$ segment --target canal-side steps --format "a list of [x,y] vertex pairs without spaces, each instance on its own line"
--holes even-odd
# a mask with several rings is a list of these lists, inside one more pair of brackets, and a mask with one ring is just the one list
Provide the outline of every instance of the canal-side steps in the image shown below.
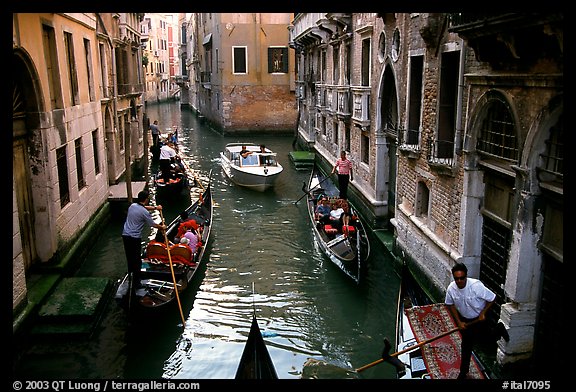
[[34,325],[31,329],[31,333],[37,335],[52,335],[85,337],[89,338],[101,320],[106,303],[112,296],[112,282],[109,278],[87,277],[68,277],[62,279],[40,308]]
[[311,168],[314,164],[315,158],[315,154],[311,152],[305,151],[293,151],[289,152],[289,156],[292,162],[297,170],[305,170]]

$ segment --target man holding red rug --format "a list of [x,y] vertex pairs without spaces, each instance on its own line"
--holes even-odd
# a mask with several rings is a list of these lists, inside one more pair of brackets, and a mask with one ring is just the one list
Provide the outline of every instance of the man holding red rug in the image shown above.
[[474,344],[481,342],[494,342],[502,337],[505,341],[509,341],[509,336],[503,324],[499,321],[494,328],[490,329],[486,322],[486,313],[493,303],[496,297],[495,293],[486,287],[480,280],[467,277],[467,268],[465,264],[461,263],[456,263],[451,270],[454,280],[449,285],[447,289],[445,303],[449,306],[458,327],[460,328],[462,337],[460,374],[459,372],[458,379],[465,379],[469,371],[472,351]]

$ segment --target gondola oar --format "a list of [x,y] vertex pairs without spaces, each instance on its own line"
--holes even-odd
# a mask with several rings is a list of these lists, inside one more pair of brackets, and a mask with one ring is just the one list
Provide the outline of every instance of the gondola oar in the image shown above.
[[[392,365],[396,367],[398,371],[402,371],[406,365],[396,358],[396,357],[402,354],[412,351],[416,349],[439,339],[462,329],[459,327],[455,327],[436,336],[425,340],[419,343],[389,355],[389,352],[391,345],[387,338],[384,339],[385,345],[384,349],[382,353],[382,358],[356,369],[356,372],[361,372],[380,363],[385,362],[391,363]],[[476,323],[481,320],[477,319],[465,325],[469,326]]]
[[307,195],[309,195],[312,190],[316,188],[330,177],[328,176],[325,177],[325,178],[316,185],[307,191],[304,191],[305,183],[304,184],[302,188],[303,192],[305,192],[299,199],[294,202],[294,204],[296,204]]
[[183,159],[181,156],[179,156],[180,160],[180,162],[182,162],[188,172],[191,172],[196,182],[202,189],[203,190],[205,189],[201,182],[197,177],[195,173]]
[[[164,234],[166,246],[173,282],[175,294],[177,301],[183,325],[185,328],[185,321],[180,300],[179,295],[178,287],[175,275],[172,261],[171,257],[169,240],[168,239],[166,230],[164,230]],[[164,218],[161,209],[160,214],[163,226],[166,226]]]

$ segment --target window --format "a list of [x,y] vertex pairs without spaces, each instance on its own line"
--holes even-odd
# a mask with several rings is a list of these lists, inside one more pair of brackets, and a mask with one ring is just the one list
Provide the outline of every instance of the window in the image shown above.
[[68,69],[68,74],[70,82],[71,102],[72,106],[79,104],[79,98],[78,83],[77,70],[75,61],[73,41],[71,33],[64,32],[64,36],[65,40],[65,45],[66,57]]
[[518,160],[518,154],[517,143],[513,118],[508,106],[502,101],[496,98],[491,100],[487,105],[486,114],[482,121],[476,148],[477,150],[494,156],[513,161]]
[[54,29],[49,26],[43,25],[43,45],[46,68],[47,66],[48,84],[52,109],[58,109],[63,108],[63,102],[60,81],[60,75],[56,50],[56,43]]
[[70,202],[69,184],[68,177],[68,171],[66,149],[65,145],[56,150],[56,161],[57,165],[58,179],[60,198],[60,204],[62,208]]
[[82,142],[81,138],[75,139],[75,147],[76,167],[78,187],[78,190],[80,190],[86,186],[83,169],[82,148]]
[[417,185],[417,190],[415,212],[416,216],[423,218],[428,218],[429,202],[429,189],[425,182],[419,181]]
[[95,173],[98,174],[100,173],[100,167],[98,149],[98,130],[94,130],[92,133],[92,137],[93,153],[94,157]]
[[362,42],[362,46],[361,69],[361,80],[362,86],[370,86],[370,79],[371,53],[370,55],[371,49],[370,50],[371,39],[363,39]]
[[233,74],[247,74],[247,47],[232,47],[233,53],[233,60],[232,58],[233,66]]
[[338,121],[333,121],[332,126],[332,141],[334,144],[338,144],[339,134],[338,125]]
[[90,101],[95,101],[94,85],[94,81],[92,63],[92,56],[90,44],[90,40],[84,38],[84,44],[87,72],[89,96]]
[[458,91],[459,65],[460,51],[449,52],[443,53],[441,59],[441,67],[438,116],[438,129],[437,133],[436,158],[453,158],[456,121],[457,93]]
[[268,50],[268,73],[288,73],[288,48],[284,47],[269,47]]
[[368,132],[363,131],[361,134],[361,161],[364,163],[369,164],[370,141],[370,140]]
[[333,49],[333,84],[339,84],[340,74],[340,51],[338,46],[334,46]]
[[396,28],[393,34],[393,36],[391,48],[391,56],[394,62],[398,60],[400,52],[400,33],[398,29],[399,28]]
[[108,69],[106,59],[106,52],[104,44],[100,43],[99,45],[100,61],[100,69],[102,84],[102,96],[106,98],[110,96],[110,92],[108,86],[109,85],[108,78]]
[[412,145],[419,145],[419,133],[421,118],[422,88],[423,84],[423,56],[419,55],[410,57],[410,77],[409,96],[408,119],[408,125],[405,137],[405,144]]

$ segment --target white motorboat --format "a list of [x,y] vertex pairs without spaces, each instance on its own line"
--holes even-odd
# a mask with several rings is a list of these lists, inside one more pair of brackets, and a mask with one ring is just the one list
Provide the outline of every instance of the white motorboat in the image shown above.
[[[258,144],[250,143],[228,143],[220,154],[220,159],[222,168],[227,177],[234,183],[238,185],[259,191],[265,191],[273,187],[283,169],[282,165],[276,160],[276,153],[265,147],[263,152]],[[240,154],[244,146],[249,153],[247,154]]]

